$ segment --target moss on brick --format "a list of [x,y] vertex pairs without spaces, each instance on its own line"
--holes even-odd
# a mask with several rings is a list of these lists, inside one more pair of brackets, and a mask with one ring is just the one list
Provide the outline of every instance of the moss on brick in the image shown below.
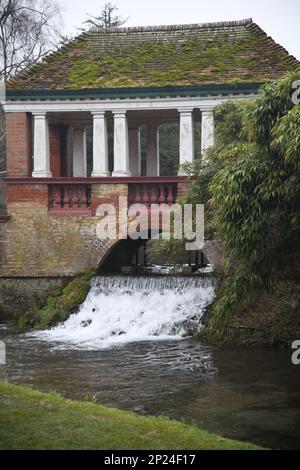
[[2,278],[0,281],[0,320],[16,322],[27,310],[32,312],[42,308],[45,304],[48,297],[56,297],[61,293],[61,289],[66,286],[70,279],[64,278]]
[[21,330],[33,329],[35,330],[44,329],[55,326],[58,323],[66,321],[71,314],[75,313],[86,298],[91,287],[90,282],[91,278],[95,275],[95,272],[88,272],[81,276],[74,279],[68,283],[66,287],[57,290],[55,294],[47,299],[46,305],[42,309],[27,313],[19,319],[18,325]]

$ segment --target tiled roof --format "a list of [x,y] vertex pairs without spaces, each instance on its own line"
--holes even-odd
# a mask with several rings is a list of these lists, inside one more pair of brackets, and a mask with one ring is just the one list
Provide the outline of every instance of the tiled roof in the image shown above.
[[84,33],[25,72],[12,79],[8,84],[8,90],[32,91],[37,90],[69,90],[138,87],[190,86],[198,86],[210,84],[220,84],[261,82],[280,77],[288,71],[299,67],[300,63],[283,48],[266,35],[263,30],[250,19],[240,21],[216,23],[148,27],[112,28],[105,30],[95,29]]

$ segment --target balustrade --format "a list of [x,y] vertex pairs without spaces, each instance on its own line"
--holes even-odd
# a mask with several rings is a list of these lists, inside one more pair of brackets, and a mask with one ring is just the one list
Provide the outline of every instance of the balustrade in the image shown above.
[[153,204],[166,204],[170,206],[176,203],[177,193],[177,184],[155,183],[157,184],[130,184],[128,193],[129,197],[129,206],[132,206],[134,204],[142,204],[149,208]]
[[70,214],[87,215],[91,213],[91,185],[82,184],[80,185],[71,185],[49,185],[49,213],[52,215],[66,215]]

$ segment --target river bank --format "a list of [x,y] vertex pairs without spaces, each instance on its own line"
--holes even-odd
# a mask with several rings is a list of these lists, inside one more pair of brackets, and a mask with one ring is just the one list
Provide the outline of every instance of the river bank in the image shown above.
[[229,315],[216,320],[213,306],[210,307],[208,313],[205,317],[205,324],[206,328],[200,332],[199,337],[211,343],[224,347],[241,347],[251,349],[263,347],[269,348],[290,350],[293,342],[300,339],[300,284],[299,280],[289,279],[281,279],[273,282],[268,290],[259,290],[251,294],[247,300],[243,300],[233,308]]
[[[67,398],[76,400],[93,399],[103,405],[150,416],[162,416],[183,421],[227,438],[254,443],[263,447],[286,449],[300,448],[300,409],[300,369],[292,365],[291,352],[256,347],[251,349],[235,347],[220,348],[223,342],[206,342],[193,336],[207,320],[206,309],[214,299],[216,282],[213,277],[167,276],[95,276],[90,273],[73,280],[47,300],[46,306],[39,310],[30,311],[21,324],[24,330],[0,324],[0,339],[6,343],[7,365],[0,367],[0,377],[18,385],[28,385],[44,392],[55,391]],[[274,316],[282,306],[290,310],[292,297],[286,302],[287,291],[278,290],[274,300]],[[257,318],[257,323],[270,321],[271,317],[261,313]],[[281,322],[287,321],[288,316],[282,314]]]
[[93,450],[97,449],[114,450],[162,449],[169,450],[191,449],[196,450],[258,450],[259,446],[226,439],[216,435],[211,434],[199,428],[163,418],[144,417],[128,412],[108,408],[92,403],[67,400],[53,393],[49,394],[42,393],[28,388],[17,386],[0,381],[0,449],[11,450],[41,450],[76,450],[80,449]]
[[144,416],[163,416],[188,423],[229,439],[250,442],[263,447],[275,449],[300,449],[300,368],[292,365],[291,352],[259,349],[220,348],[194,338],[145,341],[121,344],[101,349],[92,337],[84,344],[74,344],[44,340],[22,333],[11,327],[0,325],[0,337],[6,344],[7,364],[0,367],[0,378],[17,385],[24,385],[46,392],[55,391],[66,398],[74,400],[95,400],[101,405],[134,412]]
[[0,321],[7,321],[17,324],[21,331],[33,329],[40,329],[53,326],[60,322],[65,321],[70,315],[76,311],[81,303],[83,303],[90,289],[89,281],[96,274],[93,272],[89,272],[74,278],[12,278],[0,279]]

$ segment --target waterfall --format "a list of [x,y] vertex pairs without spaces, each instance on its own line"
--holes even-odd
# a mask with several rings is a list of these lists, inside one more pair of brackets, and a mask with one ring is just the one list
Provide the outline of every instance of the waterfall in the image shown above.
[[168,340],[178,340],[196,333],[202,328],[201,319],[207,306],[213,301],[215,289],[215,281],[212,277],[156,276],[135,277],[131,276],[112,276],[104,277],[100,276],[92,279],[90,292],[77,314],[73,314],[67,321],[50,330],[37,332],[33,336],[42,340],[57,343],[60,348],[85,349],[102,349],[130,342]]

